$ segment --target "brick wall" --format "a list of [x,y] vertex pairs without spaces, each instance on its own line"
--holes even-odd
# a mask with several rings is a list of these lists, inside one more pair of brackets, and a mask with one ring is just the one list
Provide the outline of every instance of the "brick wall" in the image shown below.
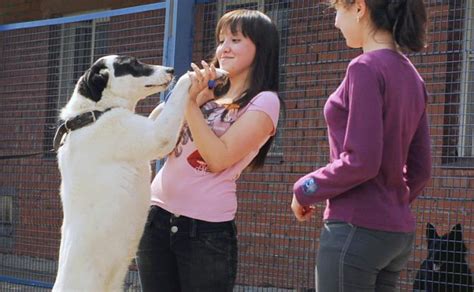
[[80,13],[95,12],[103,10],[109,10],[130,7],[139,5],[155,3],[165,1],[143,0],[105,0],[101,1],[89,0],[73,1],[51,0],[10,0],[6,1],[0,1],[0,24],[14,23],[59,17],[80,14]]
[[[283,20],[281,68],[281,94],[286,104],[286,117],[280,126],[281,135],[279,141],[283,154],[283,163],[269,163],[261,170],[242,174],[238,187],[239,268],[238,285],[310,288],[314,286],[314,263],[321,223],[319,218],[324,206],[318,205],[316,218],[305,224],[297,223],[289,208],[292,184],[299,176],[327,163],[328,149],[325,124],[322,109],[327,98],[343,78],[347,63],[360,52],[347,48],[341,34],[333,27],[334,15],[321,1],[285,1],[286,16]],[[434,163],[433,178],[423,195],[413,206],[418,218],[417,240],[414,254],[402,276],[402,289],[409,289],[420,261],[426,256],[425,223],[430,221],[437,226],[440,234],[448,231],[457,222],[463,223],[465,240],[469,248],[474,248],[473,209],[472,195],[474,191],[473,168],[459,166],[452,151],[457,144],[460,73],[460,42],[463,25],[464,1],[428,1],[430,21],[429,46],[423,53],[409,55],[426,81],[429,97],[428,111],[430,116]],[[47,70],[48,48],[47,35],[52,33],[44,28],[35,29],[33,39],[15,31],[0,34],[2,58],[0,62],[0,135],[7,137],[0,147],[2,151],[42,150],[42,136],[49,109],[45,107],[44,101],[50,93],[47,76],[55,73]],[[0,186],[9,185],[17,189],[19,194],[20,220],[17,230],[15,252],[54,259],[57,252],[61,211],[57,190],[59,183],[55,160],[39,158],[1,163]],[[162,54],[162,26],[156,25],[149,31],[141,28],[154,18],[163,19],[162,11],[151,15],[145,13],[128,19],[124,16],[107,24],[112,31],[106,49],[108,53],[129,53],[159,64]],[[79,1],[67,6],[58,1],[17,1],[0,2],[0,23],[27,21],[107,8],[113,9],[155,2],[153,1]],[[216,2],[196,5],[194,54],[193,61],[211,58],[214,47],[214,27],[218,18]],[[157,97],[141,104],[139,112],[147,114],[157,102]],[[271,11],[279,1],[266,1],[265,10]],[[9,47],[8,41],[13,39],[24,46]],[[469,252],[470,260],[474,260],[473,252]]]

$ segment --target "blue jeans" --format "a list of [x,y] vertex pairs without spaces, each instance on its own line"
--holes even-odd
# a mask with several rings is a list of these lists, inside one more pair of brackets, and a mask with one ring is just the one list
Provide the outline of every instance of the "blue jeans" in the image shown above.
[[144,231],[137,254],[137,262],[142,291],[185,291],[232,291],[235,281],[237,270],[237,238],[235,221],[213,223],[182,216],[177,216],[157,206],[151,206]]
[[397,284],[401,270],[405,267],[410,255],[414,243],[415,233],[386,232],[359,227],[343,222],[330,221],[325,223],[321,232],[319,248],[316,261],[316,291],[321,292],[388,292],[397,291]]

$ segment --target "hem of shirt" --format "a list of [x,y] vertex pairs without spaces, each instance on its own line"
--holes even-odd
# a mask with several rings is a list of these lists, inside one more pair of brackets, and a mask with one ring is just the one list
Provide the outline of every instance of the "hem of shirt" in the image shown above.
[[211,218],[194,214],[186,213],[181,213],[174,210],[167,205],[159,203],[159,202],[152,201],[151,204],[159,207],[162,208],[167,211],[176,215],[180,215],[188,217],[194,219],[201,220],[203,221],[216,223],[221,222],[225,222],[235,220],[235,215],[233,216],[226,217],[224,216],[217,219],[215,217]]
[[411,222],[407,222],[407,225],[403,226],[399,225],[375,224],[373,221],[369,222],[355,218],[345,218],[342,216],[335,214],[324,214],[323,219],[324,221],[329,220],[334,220],[346,222],[358,227],[375,230],[387,232],[402,233],[411,233],[416,231],[416,221]]

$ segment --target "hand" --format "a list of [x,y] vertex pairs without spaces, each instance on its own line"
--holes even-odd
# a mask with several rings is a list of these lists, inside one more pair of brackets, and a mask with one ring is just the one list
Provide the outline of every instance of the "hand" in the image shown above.
[[314,212],[315,211],[315,207],[314,205],[306,206],[302,206],[297,200],[295,195],[293,193],[293,200],[292,198],[291,208],[297,220],[301,222],[306,221],[308,221]]
[[204,61],[200,61],[203,67],[202,71],[195,63],[191,63],[192,70],[194,71],[188,72],[189,77],[191,81],[191,85],[189,89],[189,94],[200,106],[210,100],[214,99],[214,95],[212,90],[208,88],[208,84],[209,80],[215,80],[217,75],[216,69],[212,63],[210,66]]

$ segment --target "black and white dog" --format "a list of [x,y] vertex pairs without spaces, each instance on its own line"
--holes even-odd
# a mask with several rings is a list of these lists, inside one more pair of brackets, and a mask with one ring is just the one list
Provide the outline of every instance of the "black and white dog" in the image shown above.
[[[136,251],[144,226],[150,201],[150,161],[164,156],[171,152],[176,144],[183,121],[185,107],[188,99],[188,90],[191,82],[187,74],[180,78],[166,104],[161,103],[149,118],[135,114],[135,107],[139,100],[166,89],[173,80],[173,68],[145,64],[132,57],[112,55],[97,60],[78,81],[71,99],[62,110],[60,117],[65,122],[60,128],[55,138],[55,144],[58,149],[58,163],[62,179],[60,190],[64,214],[57,277],[52,291],[121,291],[128,266]],[[222,70],[218,70],[219,78],[225,74]]]
[[428,246],[428,257],[421,264],[416,276],[413,287],[415,291],[419,291],[436,292],[440,291],[459,292],[470,292],[474,291],[474,286],[471,271],[466,260],[466,255],[467,249],[463,240],[462,228],[460,224],[455,225],[449,233],[439,236],[435,228],[431,223],[427,223],[426,230],[426,235]]

